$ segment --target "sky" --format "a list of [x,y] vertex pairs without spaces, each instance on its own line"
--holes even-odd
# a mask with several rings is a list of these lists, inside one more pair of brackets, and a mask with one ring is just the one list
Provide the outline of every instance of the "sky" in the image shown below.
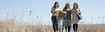
[[[22,22],[24,23],[28,22],[26,23],[32,23],[36,24],[40,23],[44,25],[51,25],[52,24],[51,19],[52,14],[51,13],[51,9],[56,1],[59,2],[60,10],[64,10],[63,9],[66,3],[70,3],[70,8],[73,8],[73,3],[77,2],[82,13],[83,14],[81,14],[83,18],[81,19],[83,20],[80,20],[79,24],[105,24],[104,20],[105,21],[104,17],[105,19],[105,0],[0,0],[0,20],[5,20],[13,18],[15,18],[13,19],[19,22],[21,21],[22,17],[22,10],[23,12],[23,18]],[[32,11],[32,15],[30,15],[30,11]],[[39,18],[37,18],[38,15]],[[8,13],[8,18],[7,16]]]

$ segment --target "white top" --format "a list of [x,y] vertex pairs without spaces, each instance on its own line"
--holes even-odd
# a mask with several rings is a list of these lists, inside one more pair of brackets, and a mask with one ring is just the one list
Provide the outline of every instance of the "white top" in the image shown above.
[[58,16],[58,15],[60,8],[55,8],[57,9],[53,8],[52,7],[51,14],[52,12],[52,16]]

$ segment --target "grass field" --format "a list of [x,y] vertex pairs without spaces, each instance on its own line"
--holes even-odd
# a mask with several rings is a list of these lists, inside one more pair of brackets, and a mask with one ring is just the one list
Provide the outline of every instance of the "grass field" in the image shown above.
[[[53,32],[52,26],[47,26],[47,27],[43,25],[39,24],[40,25],[21,25],[15,21],[8,20],[10,21],[0,21],[0,32]],[[105,32],[105,26],[101,25],[83,25],[79,24],[79,27],[78,32]]]

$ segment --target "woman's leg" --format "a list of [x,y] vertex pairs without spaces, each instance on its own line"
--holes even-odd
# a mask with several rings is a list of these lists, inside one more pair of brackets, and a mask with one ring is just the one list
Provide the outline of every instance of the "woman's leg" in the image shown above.
[[56,26],[56,30],[58,31],[58,23]]
[[55,26],[53,23],[53,30],[56,31]]
[[67,26],[65,26],[65,28],[66,32],[67,32]]
[[51,21],[52,19],[53,28],[54,32],[56,32],[56,24],[55,26],[56,17],[54,16],[52,16]]
[[65,26],[65,30],[69,32],[70,32],[71,26]]
[[75,24],[73,24],[73,29],[75,32]]
[[62,32],[63,32],[64,28],[64,26],[62,26]]
[[56,29],[58,32],[58,25],[59,21],[58,23],[59,20],[56,16]]
[[78,24],[73,24],[73,28],[75,32],[76,31],[78,30]]
[[68,26],[68,32],[70,32],[71,26]]

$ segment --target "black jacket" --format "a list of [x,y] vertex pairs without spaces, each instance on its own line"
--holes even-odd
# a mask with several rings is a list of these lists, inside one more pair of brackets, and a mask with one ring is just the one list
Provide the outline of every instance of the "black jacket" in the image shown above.
[[71,20],[71,8],[67,8],[69,9],[65,8],[62,10],[67,12],[66,17],[63,18],[65,19]]

